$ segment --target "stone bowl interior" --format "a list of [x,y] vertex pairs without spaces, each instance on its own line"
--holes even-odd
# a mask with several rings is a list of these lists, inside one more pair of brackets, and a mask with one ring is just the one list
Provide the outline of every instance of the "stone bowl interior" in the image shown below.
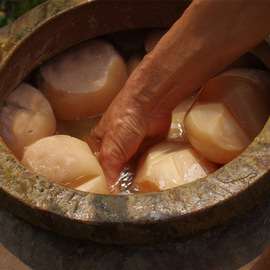
[[[162,240],[172,240],[216,226],[250,209],[269,187],[270,143],[270,124],[269,119],[264,128],[247,149],[235,159],[207,177],[183,186],[165,191],[145,194],[120,196],[90,194],[66,188],[51,182],[31,172],[19,163],[1,139],[0,146],[0,201],[1,205],[27,221],[48,230],[80,239],[91,239],[97,241],[111,243],[150,243]],[[0,99],[2,104],[8,94],[38,66],[51,57],[76,44],[89,39],[124,30],[170,27],[188,6],[191,1],[97,1],[75,0],[60,0],[56,1],[48,1],[22,16],[6,29],[0,37]]]

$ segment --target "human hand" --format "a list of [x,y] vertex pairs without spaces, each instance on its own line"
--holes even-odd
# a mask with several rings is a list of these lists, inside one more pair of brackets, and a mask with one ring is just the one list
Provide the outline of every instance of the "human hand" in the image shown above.
[[[112,194],[118,194],[120,190],[117,180],[124,165],[139,149],[145,149],[166,137],[170,125],[171,117],[170,111],[165,113],[161,112],[157,113],[148,111],[144,109],[139,105],[138,101],[122,91],[115,99],[108,109],[98,125],[91,134],[102,141],[99,158],[100,164],[102,165],[109,189]],[[154,101],[149,99],[146,103],[149,105]]]
[[269,15],[270,1],[220,1],[212,0],[206,1],[194,0],[190,6],[181,17],[164,36],[155,47],[152,52],[145,56],[142,62],[131,75],[124,87],[109,107],[101,121],[91,134],[101,140],[100,163],[104,171],[111,194],[117,194],[119,190],[117,180],[123,165],[139,148],[146,138],[153,143],[163,138],[169,128],[171,113],[175,106],[184,98],[198,89],[205,83],[224,69],[229,64],[252,48],[265,38],[270,32],[270,19]]

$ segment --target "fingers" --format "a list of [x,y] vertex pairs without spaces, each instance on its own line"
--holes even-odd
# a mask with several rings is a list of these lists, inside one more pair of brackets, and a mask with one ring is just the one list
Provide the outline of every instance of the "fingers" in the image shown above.
[[124,116],[120,113],[124,111],[118,107],[117,111],[114,106],[114,110],[106,113],[99,124],[92,133],[92,135],[98,138],[102,141],[100,152],[99,161],[103,169],[107,182],[111,194],[119,194],[120,190],[118,179],[121,171],[124,165],[136,152],[141,144],[143,139],[145,136],[145,129],[140,122],[141,116],[136,116],[133,111],[126,109]]
[[[124,165],[137,150],[140,145],[142,140],[142,136],[136,137],[132,132],[128,134],[122,135],[123,133],[119,132],[114,138],[110,138],[107,136],[103,139],[100,154],[100,158],[99,160],[104,172],[110,192],[113,194],[117,194],[120,192],[120,188],[118,180],[121,171]],[[126,142],[124,139],[125,136]]]

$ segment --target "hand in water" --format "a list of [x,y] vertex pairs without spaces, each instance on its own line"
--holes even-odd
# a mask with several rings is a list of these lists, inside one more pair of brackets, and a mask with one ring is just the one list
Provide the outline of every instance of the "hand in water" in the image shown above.
[[100,163],[104,171],[111,194],[117,194],[119,190],[117,180],[124,163],[128,161],[136,152],[142,144],[152,144],[165,137],[170,124],[171,113],[174,108],[183,98],[197,90],[210,79],[220,72],[232,62],[262,41],[270,32],[270,1],[259,1],[255,0],[249,1],[242,0],[236,1],[194,0],[181,17],[164,36],[159,42],[151,53],[144,57],[141,63],[131,75],[124,87],[109,107],[98,126],[93,130],[93,135],[101,140]]
[[[166,136],[170,123],[171,117],[170,113],[164,115],[144,112],[137,103],[132,104],[132,99],[126,99],[125,95],[119,94],[107,111],[97,127],[95,129],[93,133],[97,138],[101,139],[102,143],[99,160],[102,165],[111,193],[115,194],[119,193],[119,186],[116,181],[124,165],[140,147],[145,148],[164,138]],[[152,103],[150,99],[148,103]]]

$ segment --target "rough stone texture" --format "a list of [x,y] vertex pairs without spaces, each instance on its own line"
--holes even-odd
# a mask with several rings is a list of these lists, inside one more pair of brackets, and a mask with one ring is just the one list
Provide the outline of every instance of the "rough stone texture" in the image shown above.
[[[36,227],[15,216],[1,207],[0,208],[0,269],[7,270],[27,270],[31,269],[40,270],[52,269],[57,270],[82,270],[86,269],[101,270],[107,269],[114,270],[147,270],[151,269],[164,270],[170,269],[175,270],[181,269],[190,270],[236,270],[245,265],[261,254],[270,240],[270,201],[266,199],[258,203],[248,214],[239,216],[229,223],[185,239],[178,240],[173,242],[167,241],[149,245],[120,245],[96,243],[91,241],[75,240]],[[246,266],[244,270],[250,270]],[[270,192],[266,196],[269,198]]]
[[[62,187],[32,173],[18,162],[2,142],[0,144],[0,200],[2,206],[28,221],[43,228],[68,236],[84,239],[90,239],[107,243],[152,243],[160,241],[177,240],[219,225],[233,218],[245,213],[256,204],[258,199],[268,192],[270,183],[269,179],[270,151],[270,121],[268,121],[264,129],[245,152],[213,174],[206,178],[178,188],[156,193],[125,196],[110,196],[89,194]],[[140,28],[167,27],[178,18],[189,1],[154,1],[121,1],[111,1],[59,0],[47,2],[26,14],[5,30],[0,39],[0,100],[4,100],[5,96],[36,67],[45,60],[71,46],[84,40],[116,31]]]

